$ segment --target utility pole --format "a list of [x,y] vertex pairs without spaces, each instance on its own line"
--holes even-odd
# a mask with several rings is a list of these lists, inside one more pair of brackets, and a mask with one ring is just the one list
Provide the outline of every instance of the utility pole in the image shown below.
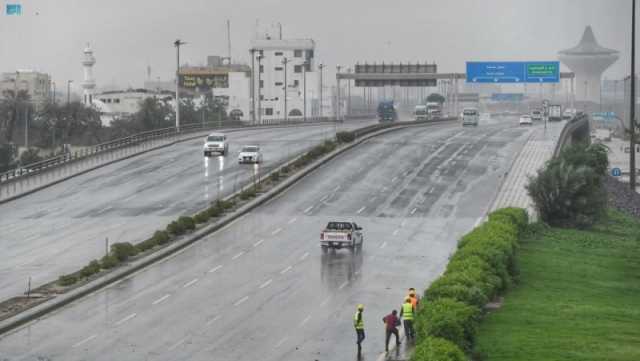
[[320,79],[319,100],[320,111],[319,114],[321,119],[323,116],[323,70],[325,66],[321,63],[320,63],[318,67],[320,71],[319,75],[320,77],[319,81]]
[[631,44],[631,64],[630,103],[630,186],[632,191],[636,192],[636,158],[635,127],[635,108],[636,104],[635,83],[635,43],[636,1],[632,0],[632,21]]
[[67,105],[71,104],[70,103],[70,84],[74,81],[72,80],[68,80],[67,83]]
[[251,55],[251,62],[252,60],[251,69],[252,69],[251,74],[251,91],[252,109],[251,113],[252,119],[252,123],[255,124],[256,122],[256,116],[255,87],[256,87],[255,82],[255,49],[250,49]]
[[261,93],[262,83],[261,77],[262,69],[261,61],[263,58],[262,54],[257,57],[258,61],[258,123],[262,124],[262,120],[261,103],[262,97]]
[[307,93],[306,88],[306,73],[307,67],[310,63],[306,60],[305,60],[302,65],[303,65],[303,103],[304,101],[303,108],[303,122],[306,122],[306,117],[307,113],[306,109],[307,107],[306,94]]
[[52,82],[53,90],[53,99],[52,103],[56,104],[56,83],[54,82]]
[[337,83],[336,92],[336,121],[340,121],[340,112],[341,104],[340,106],[341,101],[340,96],[340,81],[339,74],[342,67],[340,65],[336,65],[336,71],[337,69],[336,78]]
[[178,39],[173,43],[176,48],[176,80],[175,96],[176,100],[175,105],[176,103],[176,131],[179,132],[180,130],[180,106],[179,85],[179,81],[180,59],[180,46],[186,44],[186,43]]
[[[351,79],[347,79],[347,91],[348,95],[347,102],[347,108],[346,115],[349,116],[351,115]],[[346,72],[351,73],[351,68],[348,68]]]
[[282,63],[284,66],[284,84],[283,88],[284,92],[284,117],[286,123],[288,117],[287,100],[288,83],[287,82],[287,64],[290,62],[285,56],[282,61]]

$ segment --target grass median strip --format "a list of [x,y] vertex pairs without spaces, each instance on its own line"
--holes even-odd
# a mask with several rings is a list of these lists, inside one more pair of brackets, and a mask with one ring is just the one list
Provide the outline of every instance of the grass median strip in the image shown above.
[[609,217],[587,231],[567,229],[543,228],[523,240],[517,259],[520,267],[519,286],[507,295],[501,308],[488,316],[479,329],[476,354],[480,360],[640,360],[640,226],[640,222],[614,211],[609,211]]

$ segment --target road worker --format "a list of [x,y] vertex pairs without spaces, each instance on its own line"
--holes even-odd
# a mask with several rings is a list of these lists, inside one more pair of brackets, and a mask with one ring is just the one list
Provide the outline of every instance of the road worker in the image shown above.
[[415,318],[415,310],[411,301],[411,297],[406,297],[404,302],[401,307],[400,316],[403,320],[405,333],[407,340],[414,340],[414,335],[415,337],[413,326],[413,322]]
[[360,304],[357,306],[357,310],[354,316],[354,327],[356,331],[357,337],[358,355],[362,354],[361,353],[361,344],[365,337],[364,327],[363,316],[364,305]]

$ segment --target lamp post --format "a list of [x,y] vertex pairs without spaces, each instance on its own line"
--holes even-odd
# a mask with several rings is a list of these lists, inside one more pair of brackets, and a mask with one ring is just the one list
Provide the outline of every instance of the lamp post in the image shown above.
[[287,92],[288,88],[287,79],[287,64],[290,62],[285,56],[282,61],[282,63],[284,66],[284,84],[283,88],[284,96],[284,116],[285,122],[286,122],[288,118],[287,99]]
[[303,122],[306,122],[306,117],[307,113],[306,109],[307,107],[306,94],[306,73],[307,67],[309,64],[309,62],[305,60],[302,65],[303,67],[303,118]]
[[180,46],[186,44],[186,43],[178,39],[173,42],[176,49],[176,81],[175,85],[176,85],[175,91],[176,105],[176,124],[175,122],[176,131],[179,132],[180,130],[180,107],[179,84],[179,80],[180,58]]
[[262,54],[257,57],[258,61],[258,123],[262,125],[262,118],[261,103],[262,97],[261,93],[262,83],[261,77],[262,69],[261,61],[263,58]]
[[252,69],[251,74],[251,95],[252,109],[251,113],[252,119],[252,124],[256,124],[256,114],[255,91],[255,49],[251,49],[250,51],[251,55],[251,62],[252,60],[251,69]]
[[342,67],[340,65],[336,65],[336,71],[337,69],[336,78],[337,83],[336,90],[336,121],[340,121],[340,105],[341,101],[340,96],[340,81],[339,74]]
[[635,131],[635,108],[636,104],[635,85],[635,21],[636,1],[632,0],[632,13],[631,46],[631,63],[630,96],[630,170],[630,184],[631,190],[635,192],[636,188],[636,154]]
[[67,83],[67,105],[71,104],[70,103],[70,86],[73,81],[74,80],[68,80]]
[[53,91],[52,96],[52,103],[56,104],[56,83],[54,82],[52,82]]
[[318,66],[318,67],[320,71],[319,75],[320,77],[319,81],[320,85],[319,94],[319,106],[320,108],[319,115],[321,119],[323,116],[323,70],[325,66],[321,63]]

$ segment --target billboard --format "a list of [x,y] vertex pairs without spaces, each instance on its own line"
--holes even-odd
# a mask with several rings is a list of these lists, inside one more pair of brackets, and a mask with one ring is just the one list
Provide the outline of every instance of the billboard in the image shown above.
[[531,61],[527,62],[466,62],[466,81],[470,83],[558,83],[560,79],[560,65],[558,61]]
[[182,88],[202,92],[210,91],[213,88],[228,88],[229,86],[228,74],[179,74],[179,86]]

